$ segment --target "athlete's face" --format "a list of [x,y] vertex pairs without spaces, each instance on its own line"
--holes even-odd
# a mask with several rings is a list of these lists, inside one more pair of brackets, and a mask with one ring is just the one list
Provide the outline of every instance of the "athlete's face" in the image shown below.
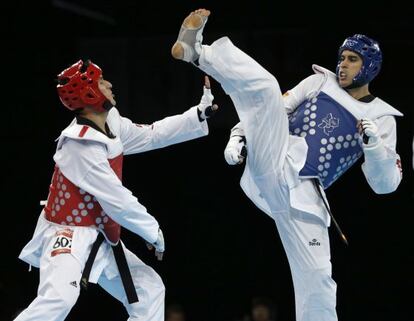
[[363,65],[363,61],[361,57],[356,53],[348,50],[344,50],[340,56],[339,65],[338,79],[339,85],[343,88],[348,86],[352,84],[352,80],[358,73]]
[[112,84],[101,76],[98,84],[101,92],[111,103],[114,107],[116,104],[116,102],[114,98],[115,97],[112,92],[111,87],[112,89]]

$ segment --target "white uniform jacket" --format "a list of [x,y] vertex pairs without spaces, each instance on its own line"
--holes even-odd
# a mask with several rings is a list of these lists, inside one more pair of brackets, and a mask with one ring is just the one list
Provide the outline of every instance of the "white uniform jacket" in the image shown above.
[[[400,112],[379,98],[367,103],[356,100],[338,85],[335,74],[326,69],[313,64],[314,74],[305,79],[283,96],[287,113],[292,113],[304,100],[317,96],[321,90],[336,100],[342,105],[357,119],[367,118],[375,121],[378,127],[381,139],[379,143],[370,147],[363,145],[364,159],[362,170],[370,186],[374,192],[379,194],[390,193],[396,190],[402,178],[401,171],[400,158],[396,151],[396,122],[394,116],[403,116]],[[291,207],[318,216],[328,225],[330,224],[330,217],[320,197],[311,180],[299,177],[299,173],[305,164],[308,147],[304,137],[290,135],[286,160],[284,165],[285,177],[289,188],[290,202]],[[249,172],[247,165],[241,180],[241,186],[250,199],[261,209],[273,218],[269,206],[262,197]]]
[[[153,244],[157,239],[159,226],[156,220],[137,199],[122,183],[110,166],[108,160],[120,155],[139,153],[159,148],[197,138],[208,134],[208,126],[206,121],[200,122],[197,113],[197,107],[193,107],[182,114],[165,118],[150,125],[137,125],[130,120],[121,116],[116,108],[112,108],[108,114],[107,123],[115,138],[109,138],[102,133],[90,127],[82,132],[83,125],[77,124],[76,119],[63,131],[58,139],[57,150],[54,156],[56,164],[64,175],[74,184],[95,197],[105,212],[116,222]],[[59,226],[46,220],[42,211],[32,239],[21,252],[19,258],[34,266],[39,267],[39,261],[42,250],[42,239],[53,232]],[[70,226],[77,231],[72,242],[72,254],[83,261],[88,250],[81,243],[91,245],[91,239],[95,239],[98,232],[95,228]]]

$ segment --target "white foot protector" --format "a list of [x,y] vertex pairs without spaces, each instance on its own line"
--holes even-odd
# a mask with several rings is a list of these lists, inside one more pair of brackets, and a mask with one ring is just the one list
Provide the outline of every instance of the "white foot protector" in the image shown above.
[[187,62],[193,62],[198,59],[201,52],[202,41],[203,39],[202,32],[210,14],[210,11],[204,9],[200,9],[187,16],[184,20],[179,33],[177,40],[173,46],[171,51],[172,55],[175,59],[183,60]]

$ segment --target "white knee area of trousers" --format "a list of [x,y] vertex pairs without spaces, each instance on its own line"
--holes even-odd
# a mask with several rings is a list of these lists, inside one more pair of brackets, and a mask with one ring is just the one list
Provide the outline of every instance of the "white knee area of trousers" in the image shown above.
[[105,271],[101,276],[98,283],[104,290],[123,303],[129,315],[129,321],[138,320],[164,321],[164,317],[165,287],[161,278],[154,269],[144,263],[134,254],[125,248],[125,252],[130,269],[132,278],[136,289],[139,301],[133,304],[129,304],[119,275],[111,278],[107,278]]
[[141,283],[137,290],[139,301],[133,304],[124,304],[127,310],[130,317],[127,321],[138,320],[144,320],[164,321],[164,313],[165,291],[165,287],[160,277],[157,274],[158,278],[151,280],[151,282],[147,282]]
[[69,311],[77,301],[80,293],[80,289],[81,267],[78,261],[70,254],[61,254],[44,260],[40,270],[40,280],[37,299],[40,303],[45,305],[45,309],[60,309],[63,311]]
[[322,270],[323,271],[316,271],[316,273],[312,273],[311,279],[312,279],[311,285],[312,287],[309,291],[307,305],[311,308],[330,307],[335,304],[336,298],[336,284],[330,275]]
[[[38,296],[34,299],[27,309],[24,310],[14,321],[36,321],[40,320],[57,321],[63,321],[69,313],[72,308],[75,304],[79,296],[80,291],[78,282],[77,288],[69,285],[70,288],[65,287],[66,282],[57,282],[53,284],[45,282],[39,290]],[[66,279],[63,276],[62,279]]]
[[[78,287],[75,289],[70,289],[68,290],[64,288],[60,289],[56,289],[57,294],[57,298],[62,306],[63,310],[64,309],[70,310],[75,304],[79,296],[80,292],[80,285],[78,282]],[[74,286],[69,286],[72,287]]]
[[336,284],[331,275],[331,271],[330,267],[325,269],[313,269],[305,272],[301,272],[302,275],[294,276],[294,283],[296,302],[297,321],[337,321],[336,310]]

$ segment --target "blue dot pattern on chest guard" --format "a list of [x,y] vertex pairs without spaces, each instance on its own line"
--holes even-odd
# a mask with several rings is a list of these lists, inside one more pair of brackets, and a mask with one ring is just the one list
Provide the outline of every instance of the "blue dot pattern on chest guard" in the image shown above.
[[294,112],[289,115],[289,130],[291,135],[304,137],[308,146],[308,152],[306,162],[299,174],[302,177],[318,177],[325,190],[331,185],[361,157],[363,153],[361,145],[361,140],[356,125],[358,120],[339,103],[323,92],[320,92],[317,96],[303,102]]

